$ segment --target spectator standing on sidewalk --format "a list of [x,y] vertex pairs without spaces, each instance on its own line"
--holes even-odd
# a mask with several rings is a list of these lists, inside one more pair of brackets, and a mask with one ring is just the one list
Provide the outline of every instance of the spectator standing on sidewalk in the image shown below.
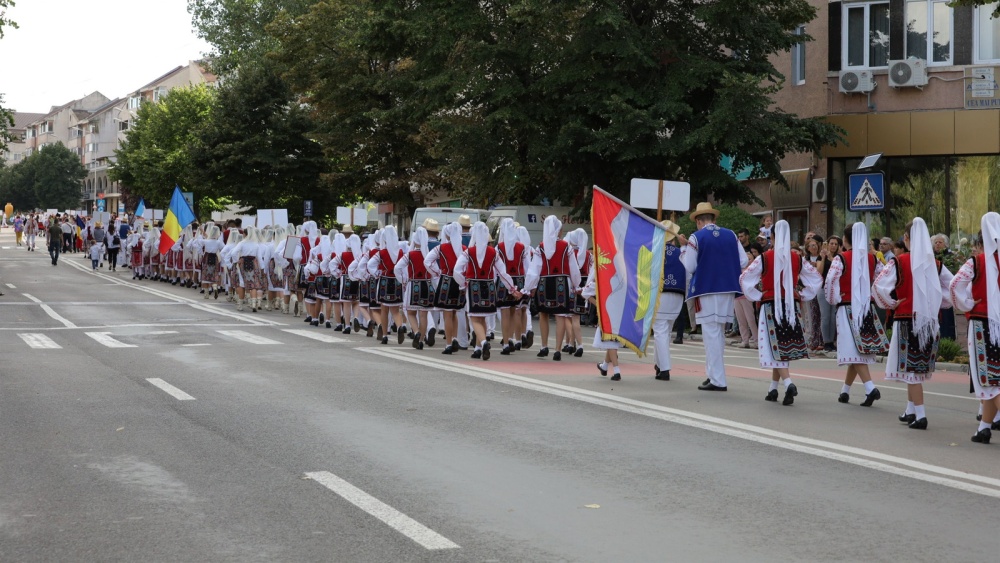
[[[837,349],[834,344],[836,337],[836,308],[828,302],[823,295],[816,297],[820,307],[821,319],[821,330],[825,352],[833,352]],[[820,264],[818,269],[822,276],[824,283],[833,260],[840,253],[841,245],[841,238],[832,235],[821,250],[821,257]]]

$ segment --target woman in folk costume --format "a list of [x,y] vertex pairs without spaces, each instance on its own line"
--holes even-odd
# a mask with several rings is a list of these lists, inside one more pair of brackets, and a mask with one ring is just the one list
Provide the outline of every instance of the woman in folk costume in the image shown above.
[[[245,300],[246,298],[253,313],[261,306],[261,302],[266,286],[266,281],[260,257],[263,244],[260,230],[254,227],[247,227],[247,237],[240,243],[235,252],[243,285]],[[237,310],[242,310],[243,302],[238,302]]]
[[127,239],[126,245],[130,256],[130,266],[133,271],[133,279],[142,279],[145,274],[145,270],[143,266],[144,233],[143,228],[140,224],[130,235]]
[[[518,239],[517,229],[513,220],[507,217],[500,222],[497,249],[500,260],[503,262],[505,272],[510,276],[515,286],[522,290],[525,284],[525,276],[530,264],[530,248],[521,243]],[[518,306],[523,300],[523,296],[517,297],[512,293],[507,291],[505,286],[501,285],[497,289],[497,306],[500,310],[501,320],[501,330],[503,347],[500,355],[508,355],[514,351],[520,349],[523,343],[519,341],[515,343],[515,335],[523,339],[523,329],[519,325]]]
[[218,299],[221,267],[221,253],[224,246],[221,239],[221,229],[214,224],[209,227],[206,237],[199,242],[201,261],[201,284],[205,293],[203,298],[207,299],[213,294],[215,299]]
[[[772,368],[772,379],[766,400],[777,402],[779,380],[786,386],[782,405],[792,405],[798,390],[791,380],[788,367],[790,361],[808,357],[808,347],[805,342],[798,301],[813,299],[822,287],[823,279],[813,266],[798,254],[791,251],[788,222],[782,220],[775,223],[773,238],[774,247],[757,258],[740,276],[740,285],[745,296],[750,300],[761,303],[758,324],[758,349],[761,368]],[[801,291],[796,291],[796,284],[801,284]]]
[[317,245],[312,247],[302,266],[303,278],[307,285],[305,292],[304,301],[307,315],[303,322],[309,323],[313,326],[318,326],[326,321],[326,308],[329,298],[329,276],[324,275],[321,267],[324,256],[328,256],[332,250],[331,244],[328,235],[321,235]]
[[155,281],[160,279],[159,269],[160,265],[160,256],[158,248],[160,235],[159,228],[153,226],[148,232],[144,240],[143,253],[143,264],[151,280]]
[[475,335],[482,340],[474,342],[475,348],[471,358],[487,360],[490,358],[490,345],[487,336],[487,316],[495,316],[497,309],[497,279],[514,298],[520,298],[521,292],[507,272],[504,264],[495,248],[489,246],[489,231],[484,222],[475,222],[470,231],[471,246],[459,256],[455,268],[455,280],[460,287],[467,290],[466,309]]
[[362,323],[354,327],[357,333],[362,327],[366,327],[366,337],[372,337],[374,333],[375,323],[370,306],[372,297],[369,290],[367,263],[371,256],[376,242],[377,231],[372,233],[362,241],[360,253],[354,255],[354,260],[348,267],[348,275],[352,282],[357,282],[359,289],[359,313]]
[[922,383],[931,378],[936,359],[939,336],[939,309],[951,307],[949,289],[953,275],[935,259],[926,224],[918,216],[907,228],[903,240],[910,252],[898,256],[885,267],[874,283],[873,290],[876,303],[883,308],[895,310],[889,353],[886,362],[886,379],[892,381],[904,381],[907,385],[908,402],[906,409],[898,419],[913,429],[926,429],[928,424],[925,412]]
[[263,286],[260,298],[258,302],[258,308],[267,311],[272,310],[272,301],[275,295],[271,285],[271,274],[273,255],[275,246],[274,241],[274,231],[273,227],[267,226],[257,232],[259,232],[260,243],[258,249],[258,257],[260,262],[263,275]]
[[[520,344],[520,348],[518,346],[518,342],[515,342],[515,349],[530,349],[534,341],[534,336],[532,316],[530,312],[531,295],[524,295],[516,307],[515,322],[515,334],[519,334],[521,338]],[[524,246],[527,255],[526,257],[527,263],[525,273],[525,287],[527,278],[527,271],[530,267],[535,255],[537,254],[537,249],[532,247],[530,234],[526,227],[518,225],[515,221],[517,232],[517,240]],[[523,287],[521,292],[527,294],[527,288]]]
[[239,276],[235,252],[236,248],[242,240],[242,234],[236,229],[230,229],[228,237],[220,256],[224,271],[222,279],[227,291],[227,300],[231,302],[236,302],[236,296],[239,286]]
[[176,264],[183,287],[194,287],[194,263],[196,256],[194,241],[196,237],[197,226],[193,224],[183,228],[181,237],[182,245],[181,260]]
[[[337,324],[333,329],[341,333],[344,327],[345,319],[342,295],[343,294],[342,279],[338,272],[334,272],[334,266],[340,255],[347,251],[348,247],[346,237],[341,233],[330,234],[331,238],[332,250],[330,256],[325,258],[325,264],[321,265],[323,270],[330,278],[330,299],[331,309],[330,318],[327,319],[328,329],[330,324],[330,319],[336,320]],[[349,319],[349,315],[345,318]]]
[[664,220],[660,222],[666,228],[663,280],[660,290],[659,305],[653,322],[655,360],[655,379],[669,381],[672,364],[669,345],[674,323],[679,315],[684,304],[687,276],[686,270],[680,258],[687,244],[686,238],[680,234],[680,226],[668,220]]
[[441,243],[427,254],[424,265],[431,276],[435,291],[434,307],[441,310],[446,338],[451,341],[441,353],[449,355],[459,350],[457,312],[465,307],[465,295],[455,279],[455,268],[459,258],[465,250],[462,244],[462,226],[454,222],[446,225],[441,232]]
[[549,316],[556,316],[556,350],[553,355],[553,360],[561,361],[561,354],[559,348],[566,336],[566,324],[558,320],[558,316],[565,316],[569,314],[580,284],[580,268],[575,254],[566,241],[558,239],[563,223],[554,215],[550,215],[545,218],[543,229],[543,238],[526,277],[525,290],[534,292],[539,314],[539,322],[541,330],[542,347],[536,357],[546,357],[548,354]]
[[171,285],[176,285],[180,282],[179,269],[179,264],[182,260],[184,230],[178,238],[163,257],[164,267],[166,278],[170,281]]
[[277,250],[279,245],[286,237],[284,227],[280,226],[267,228],[267,233],[265,240],[269,248],[269,253],[270,257],[265,266],[268,289],[265,310],[280,310],[283,295],[284,283],[282,269],[277,262]]
[[[377,280],[377,300],[380,305],[378,312],[379,324],[378,335],[382,344],[388,344],[388,338],[390,315],[395,319],[400,319],[400,307],[403,301],[403,287],[395,273],[395,267],[404,254],[400,246],[398,235],[396,229],[393,225],[388,225],[382,231],[380,250],[368,260],[367,268],[370,276]],[[407,332],[400,325],[397,330],[398,343],[402,344]]]
[[969,321],[968,332],[968,346],[970,371],[975,397],[981,401],[981,419],[976,433],[972,437],[973,442],[988,444],[991,439],[991,429],[1000,430],[1000,422],[994,422],[1000,409],[1000,253],[1000,215],[990,211],[981,218],[981,238],[983,246],[983,252],[967,261],[959,270],[950,284],[950,295],[956,310],[965,311]]
[[277,286],[279,290],[276,296],[276,306],[284,314],[290,314],[290,301],[292,293],[295,288],[295,265],[293,261],[285,257],[286,248],[290,244],[294,245],[294,250],[298,249],[299,242],[294,236],[295,232],[294,226],[278,228],[275,234],[275,250],[273,254],[274,269],[278,272],[280,280]]
[[[617,381],[621,380],[620,368],[618,355],[618,351],[622,346],[619,341],[615,340],[604,341],[602,337],[603,331],[599,324],[594,336],[593,347],[596,349],[603,349],[605,352],[605,356],[602,362],[599,362],[595,365],[602,376],[606,376],[610,368],[613,372],[610,380]],[[597,307],[596,274],[596,268],[591,268],[581,293],[589,302],[593,306]],[[598,321],[600,324],[600,317]]]
[[[315,281],[310,284],[306,270],[312,250],[320,244],[320,232],[315,221],[306,221],[301,225],[299,237],[300,241],[298,255],[299,261],[296,265],[297,269],[296,276],[296,284],[297,307],[296,316],[303,314],[310,304],[315,304]],[[304,322],[312,323],[311,315]]]
[[[572,310],[572,314],[569,318],[570,322],[567,328],[571,331],[571,335],[567,338],[568,342],[564,351],[572,354],[576,357],[583,357],[582,343],[581,315],[589,314],[589,301],[579,294],[575,298]],[[588,250],[589,238],[584,229],[578,228],[567,235],[567,241],[571,244],[581,270],[580,275],[581,279],[580,292],[585,283],[593,264],[593,254]]]
[[[422,350],[425,344],[424,337],[427,333],[427,323],[428,311],[433,308],[434,298],[434,288],[432,284],[431,277],[424,264],[428,253],[428,233],[424,227],[418,227],[413,234],[410,248],[395,265],[394,272],[396,277],[404,287],[404,297],[408,326],[413,333],[412,340],[412,345],[415,349]],[[426,344],[432,345],[432,336]]]
[[350,334],[352,330],[352,323],[355,331],[361,327],[357,315],[360,308],[359,302],[360,282],[351,280],[348,271],[349,267],[362,252],[360,238],[353,233],[353,229],[349,226],[344,226],[340,235],[350,234],[350,236],[344,239],[342,250],[338,246],[336,254],[329,264],[330,275],[338,280],[337,284],[340,288],[340,303],[343,320],[343,326],[337,325],[344,334]]
[[837,308],[837,349],[838,365],[847,367],[845,381],[838,402],[848,403],[850,387],[856,377],[860,377],[865,387],[866,400],[860,404],[868,408],[882,396],[871,380],[869,365],[875,362],[875,356],[888,350],[888,343],[884,329],[871,304],[871,286],[881,269],[881,265],[872,253],[868,251],[869,242],[867,227],[864,223],[858,222],[844,230],[844,251],[833,258],[825,282],[825,297],[829,303]]

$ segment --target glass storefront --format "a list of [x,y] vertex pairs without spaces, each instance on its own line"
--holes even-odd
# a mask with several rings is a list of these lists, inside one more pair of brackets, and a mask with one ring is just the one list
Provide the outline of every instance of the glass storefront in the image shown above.
[[877,212],[849,212],[848,177],[856,171],[861,159],[830,160],[829,165],[829,182],[832,198],[828,224],[831,233],[842,233],[845,224],[861,221],[867,222],[871,237],[888,236],[899,239],[907,222],[918,216],[923,218],[927,224],[931,235],[942,233],[948,235],[952,246],[958,245],[963,238],[969,240],[978,232],[981,216],[991,210],[1000,210],[1000,155],[985,156],[883,157],[871,171],[882,172],[885,177],[885,210]]

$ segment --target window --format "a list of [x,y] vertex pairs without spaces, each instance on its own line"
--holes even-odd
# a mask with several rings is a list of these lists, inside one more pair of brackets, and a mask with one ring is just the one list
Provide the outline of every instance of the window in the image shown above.
[[[805,52],[806,48],[805,41],[795,45],[792,49],[792,83],[795,85],[805,84],[806,72]],[[798,26],[795,31],[795,35],[800,36],[805,35],[805,26]]]
[[33,154],[34,150],[35,149],[30,148],[26,148],[24,155],[25,157],[29,157]]
[[906,58],[914,57],[926,60],[930,64],[952,64],[952,10],[947,4],[947,0],[908,0],[905,5],[906,11],[905,17],[906,27]]
[[141,97],[137,96],[133,96],[128,98],[128,109],[138,109],[141,104]]
[[99,133],[99,126],[97,123],[93,123],[88,125],[88,132],[91,133]]
[[34,128],[27,128],[25,134],[25,138],[28,139],[33,138],[36,136],[36,132]]
[[843,26],[844,34],[842,60],[846,62],[845,68],[860,68],[883,67],[888,66],[889,48],[889,2],[867,2],[861,3],[845,4],[843,12]]
[[70,138],[79,138],[83,136],[83,134],[82,129],[78,126],[70,129]]
[[124,120],[119,122],[119,131],[126,131],[130,129],[130,125],[128,120]]
[[975,48],[975,61],[980,62],[1000,61],[1000,19],[992,19],[992,13],[995,6],[990,4],[976,8],[975,17],[976,21],[975,26],[976,33]]
[[156,87],[153,92],[153,102],[159,102],[167,94],[168,90],[164,87]]
[[87,152],[97,152],[98,148],[98,143],[88,143],[86,148]]
[[54,127],[53,122],[49,121],[45,121],[41,126],[41,132],[44,133],[51,133],[54,131]]

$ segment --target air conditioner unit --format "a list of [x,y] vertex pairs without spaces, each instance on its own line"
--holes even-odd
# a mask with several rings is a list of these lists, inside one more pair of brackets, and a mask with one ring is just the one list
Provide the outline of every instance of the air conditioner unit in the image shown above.
[[866,93],[874,90],[876,85],[870,70],[842,70],[839,76],[839,85],[841,93]]
[[826,178],[818,178],[812,180],[812,203],[827,203],[827,193]]
[[926,63],[923,59],[913,58],[903,60],[889,61],[889,84],[893,87],[920,87],[928,84],[928,79]]

